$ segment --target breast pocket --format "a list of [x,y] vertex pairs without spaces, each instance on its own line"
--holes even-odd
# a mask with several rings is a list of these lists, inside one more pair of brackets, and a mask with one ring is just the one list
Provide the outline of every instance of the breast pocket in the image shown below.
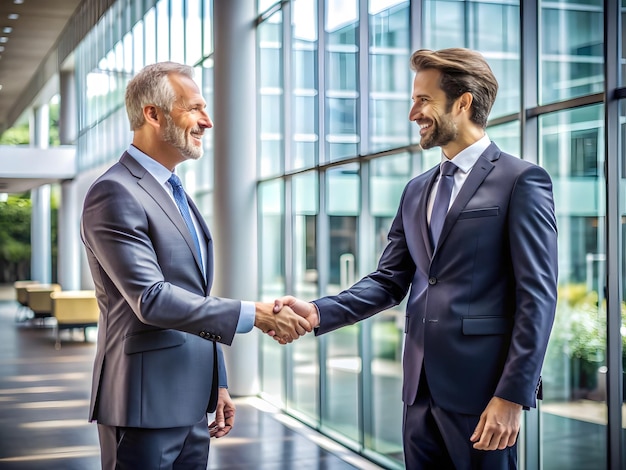
[[499,207],[495,207],[483,208],[463,210],[460,214],[457,220],[467,219],[489,217],[493,217],[499,215]]

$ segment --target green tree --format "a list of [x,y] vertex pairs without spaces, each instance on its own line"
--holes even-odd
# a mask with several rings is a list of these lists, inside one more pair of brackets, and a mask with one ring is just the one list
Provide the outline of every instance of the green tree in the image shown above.
[[26,195],[9,195],[5,202],[0,202],[0,282],[8,282],[20,279],[28,279],[30,274],[30,258],[31,252],[30,237],[31,205],[30,196]]

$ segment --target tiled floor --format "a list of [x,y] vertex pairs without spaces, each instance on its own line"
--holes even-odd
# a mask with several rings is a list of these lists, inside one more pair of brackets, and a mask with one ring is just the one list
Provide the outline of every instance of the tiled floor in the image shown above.
[[[42,325],[16,321],[17,304],[13,299],[13,290],[0,285],[0,468],[4,470],[21,469],[39,469],[88,470],[100,468],[99,452],[96,426],[87,422],[92,362],[95,350],[95,343],[82,341],[82,333],[77,332],[73,338],[65,336],[60,350],[55,350],[54,331],[50,324]],[[209,462],[209,469],[240,470],[375,469],[379,467],[327,439],[305,426],[273,409],[259,398],[238,398],[236,426],[228,437],[212,441]]]

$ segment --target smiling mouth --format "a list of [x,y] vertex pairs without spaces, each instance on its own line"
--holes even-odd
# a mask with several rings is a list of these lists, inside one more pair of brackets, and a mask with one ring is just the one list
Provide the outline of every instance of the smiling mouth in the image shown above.
[[431,126],[430,124],[421,124],[419,125],[420,131],[420,135],[422,135],[426,133]]

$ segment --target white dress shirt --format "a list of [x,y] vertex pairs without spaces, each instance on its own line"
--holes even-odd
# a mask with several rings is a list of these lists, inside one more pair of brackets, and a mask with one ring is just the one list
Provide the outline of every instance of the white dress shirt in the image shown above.
[[[459,168],[454,175],[454,182],[451,195],[449,207],[452,205],[460,190],[478,159],[491,143],[489,138],[486,133],[482,138],[460,152],[450,161]],[[438,186],[441,172],[435,182],[429,197],[428,210],[428,223],[430,223],[430,219]],[[442,152],[440,165],[448,159]]]

